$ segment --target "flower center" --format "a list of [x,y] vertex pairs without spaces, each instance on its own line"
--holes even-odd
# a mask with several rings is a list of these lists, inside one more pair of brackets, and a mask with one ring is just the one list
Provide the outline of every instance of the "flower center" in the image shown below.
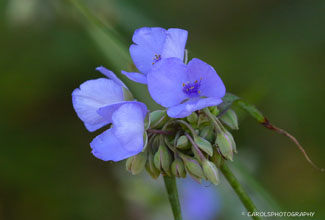
[[200,78],[200,81],[196,80],[192,83],[189,82],[185,83],[182,84],[183,88],[183,92],[188,95],[191,96],[197,96],[199,95],[201,91],[199,90],[200,88],[202,78],[201,80]]
[[153,65],[157,62],[161,60],[161,55],[157,55],[156,53],[154,59],[153,57],[154,62],[151,64]]

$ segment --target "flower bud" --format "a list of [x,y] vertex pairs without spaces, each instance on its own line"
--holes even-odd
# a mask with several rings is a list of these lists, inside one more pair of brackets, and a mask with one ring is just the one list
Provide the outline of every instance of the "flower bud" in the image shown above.
[[150,113],[150,118],[151,128],[160,128],[167,122],[168,118],[168,117],[165,110],[157,110]]
[[188,139],[185,135],[180,136],[177,140],[176,146],[178,149],[182,149],[186,150],[190,148],[190,145]]
[[150,176],[154,179],[157,179],[159,177],[160,173],[160,172],[156,167],[154,164],[154,155],[150,152],[148,155],[148,157],[147,162],[145,167]]
[[179,177],[185,178],[186,176],[186,172],[183,161],[181,159],[177,158],[172,162],[171,168],[171,172],[174,176]]
[[211,126],[205,126],[207,127],[203,127],[200,132],[200,136],[205,139],[209,141],[210,142],[211,142],[215,139],[214,130],[213,132],[213,127]]
[[233,135],[228,131],[226,131],[226,133],[229,137],[232,143],[233,152],[237,153],[237,149],[236,144],[234,140]]
[[128,158],[126,162],[126,169],[132,173],[134,175],[139,174],[144,168],[146,163],[147,157],[147,153],[141,152],[140,153],[134,156]]
[[233,160],[233,152],[237,150],[236,149],[235,143],[231,134],[232,133],[226,132],[219,132],[217,135],[216,141],[215,143],[217,144],[219,149],[221,153],[226,159]]
[[163,172],[169,176],[171,176],[170,169],[171,164],[172,160],[172,156],[169,151],[165,145],[161,144],[158,149],[154,157],[154,163],[157,169]]
[[221,121],[225,124],[230,128],[234,130],[238,130],[239,129],[238,124],[238,119],[236,113],[231,109],[228,110],[220,117]]
[[208,160],[204,160],[203,163],[203,170],[204,174],[207,179],[208,180],[213,183],[213,184],[218,185],[219,181],[219,177],[217,168],[214,163]]
[[222,162],[222,157],[218,151],[218,149],[214,148],[213,151],[213,155],[210,160],[219,167],[220,167],[220,166]]
[[187,117],[187,121],[191,124],[196,124],[198,120],[198,114],[197,116],[196,112],[194,112],[188,116]]
[[213,149],[211,143],[203,138],[199,136],[195,136],[194,139],[194,141],[200,149],[206,153],[210,156],[214,155],[213,154]]
[[188,156],[183,156],[182,159],[184,160],[184,164],[187,172],[188,172],[191,177],[199,182],[200,182],[201,178],[204,178],[204,176],[202,168],[199,162],[195,159]]

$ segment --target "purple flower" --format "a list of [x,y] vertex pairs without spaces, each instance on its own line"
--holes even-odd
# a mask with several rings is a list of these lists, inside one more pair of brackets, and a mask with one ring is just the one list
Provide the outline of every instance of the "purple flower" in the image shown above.
[[225,95],[225,87],[222,81],[216,72],[211,66],[200,60],[195,58],[190,61],[187,65],[177,58],[167,58],[157,63],[147,77],[149,93],[158,104],[168,108],[167,113],[170,117],[177,118],[182,118],[188,116],[193,112],[209,106],[214,106],[219,104],[223,101],[221,98]]
[[196,220],[198,219],[203,220],[210,220],[215,219],[220,210],[220,198],[214,186],[207,182],[200,184],[196,182],[190,178],[180,179],[179,181],[180,199],[182,211],[185,220]]
[[137,154],[143,149],[144,119],[147,113],[147,109],[145,104],[135,101],[131,101],[125,100],[125,97],[130,95],[129,91],[122,81],[118,79],[114,73],[103,67],[98,67],[97,69],[109,78],[101,78],[87,81],[81,84],[79,88],[75,89],[72,94],[73,106],[78,116],[84,123],[86,128],[92,132],[108,124],[112,123],[114,126],[96,137],[91,143],[92,152],[94,156],[105,161],[111,160],[118,161]]
[[[106,161],[110,160],[115,161],[119,161],[129,157],[137,154],[143,150],[144,140],[143,142],[144,128],[144,120],[147,113],[147,109],[144,103],[137,102],[127,102],[122,105],[115,111],[113,113],[111,117],[113,127],[104,132],[96,137],[94,139],[90,144],[94,156],[102,160]],[[104,111],[99,110],[99,113],[105,115],[105,110],[101,109]]]
[[129,48],[132,59],[135,65],[141,73],[133,72],[128,72],[122,71],[128,78],[136,82],[140,83],[147,84],[147,80],[146,77],[154,65],[159,61],[166,58],[175,57],[183,61],[185,48],[188,32],[185,30],[175,28],[171,28],[167,30],[162,28],[156,27],[151,28],[147,27],[143,27],[135,31],[132,39],[134,43]]

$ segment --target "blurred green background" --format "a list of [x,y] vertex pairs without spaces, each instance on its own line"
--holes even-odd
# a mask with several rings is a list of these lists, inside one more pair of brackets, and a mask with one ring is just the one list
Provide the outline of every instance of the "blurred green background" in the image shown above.
[[[257,105],[273,123],[289,131],[299,139],[313,160],[321,166],[325,167],[323,140],[325,119],[324,88],[325,74],[325,0],[303,1],[260,1],[256,0],[242,1],[201,1],[89,0],[72,1],[64,0],[1,0],[0,5],[0,138],[1,142],[0,163],[0,219],[8,220],[25,219],[165,219],[162,213],[170,213],[163,188],[156,187],[145,174],[139,177],[133,177],[124,170],[124,163],[105,163],[93,157],[90,153],[89,143],[95,135],[101,132],[89,133],[75,114],[71,102],[71,92],[86,80],[102,76],[94,70],[100,64],[119,73],[122,68],[127,69],[130,64],[125,50],[131,43],[132,34],[135,29],[144,26],[178,27],[189,31],[187,46],[191,57],[198,57],[213,66],[222,78],[228,90]],[[315,219],[325,219],[325,176],[311,167],[293,144],[285,138],[265,129],[240,111],[240,130],[234,133],[239,152],[232,167],[261,210],[266,211],[316,211]],[[239,213],[243,208],[225,180],[218,186],[221,196],[221,211],[215,219],[245,219]],[[126,80],[135,94],[145,102],[148,97],[144,87],[136,87]],[[97,18],[106,24],[94,26],[85,15],[87,8]],[[158,107],[151,104],[150,109]]]

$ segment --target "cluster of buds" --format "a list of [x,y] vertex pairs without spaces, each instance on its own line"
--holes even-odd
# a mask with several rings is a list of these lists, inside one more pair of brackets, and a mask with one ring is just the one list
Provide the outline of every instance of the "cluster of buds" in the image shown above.
[[194,112],[186,118],[179,119],[169,118],[164,110],[152,111],[148,119],[147,130],[145,137],[147,143],[142,152],[126,160],[126,169],[135,175],[145,169],[150,175],[154,179],[158,178],[160,174],[170,176],[185,178],[187,174],[195,180],[199,182],[203,179],[217,185],[219,181],[218,171],[218,167],[223,160],[233,160],[233,153],[237,152],[235,142],[232,135],[227,129],[235,130],[238,129],[238,122],[236,114],[232,109],[228,109],[220,113],[217,107],[210,107]]

